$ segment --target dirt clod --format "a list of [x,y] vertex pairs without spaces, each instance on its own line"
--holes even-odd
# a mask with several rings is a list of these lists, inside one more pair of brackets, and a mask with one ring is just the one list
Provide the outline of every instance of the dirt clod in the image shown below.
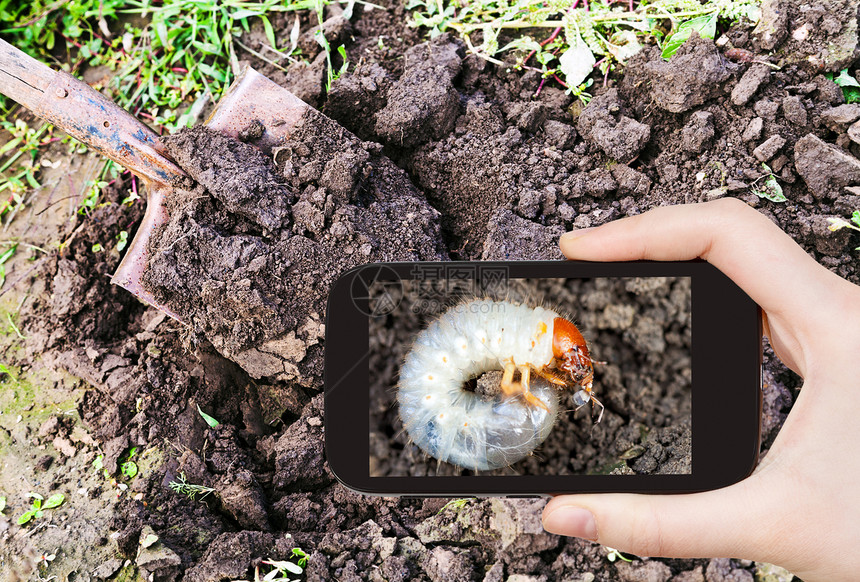
[[738,106],[742,106],[746,105],[759,89],[770,77],[772,71],[767,65],[756,63],[749,67],[732,90],[731,97],[733,103]]
[[414,47],[404,55],[406,64],[403,76],[392,87],[387,97],[388,104],[376,114],[375,132],[389,143],[402,147],[411,146],[441,137],[450,131],[456,119],[459,105],[459,96],[452,83],[461,68],[463,46],[448,35],[440,35],[434,41]]
[[640,123],[623,114],[624,109],[617,91],[613,89],[592,100],[579,117],[578,124],[579,131],[584,138],[598,145],[608,156],[621,162],[628,162],[636,158],[648,142],[651,134],[648,126]]
[[710,112],[704,111],[695,112],[690,118],[690,120],[684,127],[682,131],[682,148],[691,153],[697,154],[702,152],[709,145],[715,134],[713,116]]
[[806,183],[810,190],[816,198],[838,198],[843,192],[843,188],[851,185],[860,184],[860,161],[836,146],[826,143],[814,135],[809,134],[798,141],[795,147],[794,159],[797,170]]
[[659,107],[674,113],[680,113],[702,104],[719,94],[721,85],[730,75],[729,65],[710,39],[703,39],[694,32],[692,38],[684,44],[668,62],[658,59],[649,60],[645,69],[652,75],[651,96]]
[[224,533],[215,538],[197,564],[185,572],[182,582],[209,582],[230,579],[240,579],[246,576],[252,568],[252,561],[260,556],[272,556],[275,543],[273,534],[253,531],[241,531]]
[[753,151],[753,155],[761,162],[768,162],[774,157],[785,144],[786,142],[785,138],[779,135],[774,135],[769,138]]
[[563,229],[556,227],[544,227],[522,218],[505,209],[499,209],[490,218],[488,225],[488,234],[484,244],[484,250],[482,254],[482,260],[547,260],[564,258],[558,247],[558,240],[563,233]]
[[183,131],[170,139],[173,156],[201,185],[172,201],[171,221],[150,242],[154,258],[144,276],[145,284],[199,333],[205,336],[221,353],[237,361],[251,376],[296,380],[307,387],[322,376],[321,344],[327,289],[338,273],[367,260],[439,259],[437,214],[415,191],[402,172],[370,145],[366,145],[317,113],[311,111],[276,154],[279,167],[253,147],[201,128]]

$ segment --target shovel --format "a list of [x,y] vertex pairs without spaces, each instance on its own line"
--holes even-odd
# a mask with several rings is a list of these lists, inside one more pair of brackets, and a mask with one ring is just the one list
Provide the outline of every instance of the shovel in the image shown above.
[[[165,202],[176,188],[190,186],[190,178],[171,160],[158,136],[147,126],[85,83],[62,71],[55,71],[20,51],[5,41],[0,40],[0,92],[103,155],[128,169],[144,183],[148,192],[145,216],[123,259],[112,278],[112,282],[126,289],[146,303],[181,321],[177,314],[159,302],[142,286],[141,279],[148,257],[148,244],[153,231],[168,220]],[[205,125],[234,138],[252,122],[257,121],[264,127],[263,135],[253,143],[266,154],[287,139],[302,117],[311,107],[289,92],[250,67],[245,67],[218,103]]]

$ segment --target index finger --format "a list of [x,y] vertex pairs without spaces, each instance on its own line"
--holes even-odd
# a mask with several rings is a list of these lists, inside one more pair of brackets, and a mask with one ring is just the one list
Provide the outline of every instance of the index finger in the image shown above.
[[726,198],[717,201],[698,204],[659,207],[640,215],[621,219],[595,228],[565,234],[560,241],[561,250],[568,258],[595,261],[620,261],[645,259],[663,261],[702,258],[713,264],[736,283],[772,317],[778,316],[815,325],[821,306],[830,307],[848,283],[819,264],[777,226],[766,217],[737,199]]

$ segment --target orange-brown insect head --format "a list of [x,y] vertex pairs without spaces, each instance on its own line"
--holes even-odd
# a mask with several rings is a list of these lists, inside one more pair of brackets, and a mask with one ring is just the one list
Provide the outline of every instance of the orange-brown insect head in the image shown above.
[[593,370],[592,361],[584,338],[575,325],[566,319],[562,318],[555,318],[553,325],[553,354],[559,368],[568,374],[574,384],[582,386],[590,391],[593,378]]

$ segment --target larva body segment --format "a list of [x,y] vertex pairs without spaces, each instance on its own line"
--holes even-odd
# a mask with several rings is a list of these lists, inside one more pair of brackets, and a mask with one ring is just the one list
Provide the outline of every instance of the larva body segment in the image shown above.
[[556,420],[558,403],[555,387],[537,378],[532,381],[530,391],[544,405],[531,406],[518,396],[500,396],[493,400],[486,400],[464,389],[464,382],[487,371],[504,369],[507,365],[528,366],[541,371],[553,362],[553,323],[560,315],[549,309],[487,299],[476,299],[451,308],[419,334],[401,369],[397,398],[401,418],[408,435],[422,450],[435,458],[473,470],[489,470],[508,466],[524,458],[547,438]]

